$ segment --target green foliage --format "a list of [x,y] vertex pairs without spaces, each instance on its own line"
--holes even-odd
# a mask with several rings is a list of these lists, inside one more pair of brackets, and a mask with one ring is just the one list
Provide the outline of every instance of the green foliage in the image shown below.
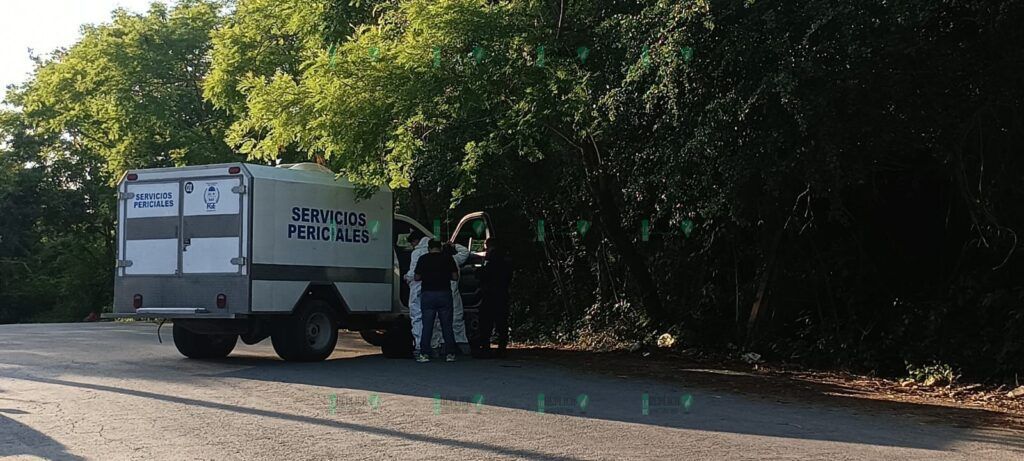
[[116,203],[112,185],[125,169],[238,160],[223,140],[230,119],[203,98],[202,83],[209,70],[209,34],[220,22],[220,1],[184,0],[171,9],[157,3],[143,16],[115,10],[111,23],[85,27],[82,39],[67,50],[58,50],[53,57],[39,63],[32,81],[8,92],[8,102],[19,110],[0,113],[0,233],[0,322],[78,320],[111,304],[112,297]]
[[77,320],[111,303],[112,261],[116,257],[113,244],[114,216],[114,191],[109,187],[110,179],[105,170],[105,161],[94,154],[76,149],[72,143],[55,137],[41,138],[31,133],[21,114],[6,111],[0,118],[0,139],[4,139],[4,148],[0,152],[0,168],[3,172],[0,186],[0,248],[0,323],[24,321],[58,321]]
[[212,66],[203,83],[206,99],[234,114],[245,113],[245,97],[240,88],[244,79],[254,75],[282,75],[300,76],[306,47],[315,48],[320,44],[318,27],[322,23],[316,19],[322,17],[327,6],[324,1],[296,2],[281,2],[270,0],[236,2],[233,14],[223,20],[221,26],[210,32],[213,49],[211,55]]
[[950,365],[946,364],[938,363],[922,366],[915,366],[908,363],[906,367],[909,379],[925,386],[950,385],[954,384],[959,377]]
[[[75,184],[99,184],[128,167],[211,162],[231,158],[231,148],[261,162],[317,159],[366,187],[386,185],[396,189],[399,210],[427,222],[465,210],[488,209],[520,265],[514,315],[519,336],[607,344],[652,339],[657,332],[677,331],[683,346],[741,344],[770,358],[904,374],[904,363],[947,363],[969,376],[1005,377],[1024,370],[1024,187],[1024,151],[1023,6],[1020,1],[831,0],[774,2],[747,0],[557,2],[530,0],[237,0],[222,18],[220,4],[193,0],[138,16],[117,12],[112,23],[89,28],[80,43],[42,63],[32,83],[11,97],[24,114],[5,114],[5,145],[0,198],[11,218],[3,221],[3,296],[19,295],[28,271],[80,253],[48,226],[44,211],[62,188],[47,183],[65,171],[53,159],[87,166]],[[89,203],[97,218],[76,216],[96,250],[109,240],[109,210],[99,206],[93,190]],[[534,238],[538,219],[550,230],[541,243]],[[69,188],[73,200],[88,188]],[[576,223],[593,223],[584,236]],[[646,219],[649,239],[638,230]]]
[[70,136],[79,146],[105,157],[112,179],[128,168],[210,163],[234,159],[231,151],[223,141],[222,134],[228,123],[226,116],[203,99],[202,82],[209,69],[209,32],[220,23],[218,12],[222,5],[217,1],[185,0],[172,9],[155,2],[147,14],[138,15],[122,10],[114,11],[112,23],[84,27],[82,39],[67,50],[59,50],[51,60],[41,63],[19,102],[29,119],[43,132]]
[[[326,26],[293,28],[297,65],[256,70],[227,79],[238,92],[232,106],[239,115],[228,140],[250,155],[269,160],[288,150],[323,159],[359,183],[410,187],[401,204],[424,216],[449,208],[487,207],[502,218],[529,275],[518,298],[523,332],[570,339],[592,327],[613,329],[619,337],[648,338],[654,328],[681,324],[691,343],[746,342],[775,356],[824,365],[845,364],[899,374],[904,358],[974,362],[971,372],[1021,370],[1021,287],[1018,232],[1024,227],[1016,178],[1020,176],[1022,94],[1014,80],[1022,64],[1013,52],[1024,41],[1014,24],[1024,19],[1020,2],[830,1],[568,2],[440,0],[361,2],[358,14],[330,2],[321,16],[289,16],[278,24],[320,20]],[[240,20],[254,37],[270,36],[277,25]],[[538,218],[556,230],[540,246],[531,239]],[[596,237],[578,238],[568,231],[578,221],[593,221]],[[633,318],[638,309],[646,321],[629,320],[631,333],[598,318]],[[747,330],[750,306],[761,296],[767,309]],[[213,53],[244,49],[243,42],[224,37]],[[647,243],[633,230],[646,218],[655,232]],[[278,2],[280,11],[296,11],[299,2]],[[972,337],[993,329],[982,344],[975,348]],[[232,59],[243,63],[259,56],[241,54]],[[972,315],[974,305],[984,306],[984,315]]]

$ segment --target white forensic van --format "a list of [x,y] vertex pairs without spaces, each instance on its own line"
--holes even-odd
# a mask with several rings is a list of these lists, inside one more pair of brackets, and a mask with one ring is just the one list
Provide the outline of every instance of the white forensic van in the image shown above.
[[[352,184],[315,163],[274,167],[243,163],[127,171],[118,186],[118,254],[113,312],[104,317],[173,319],[173,339],[180,353],[191,358],[218,358],[228,356],[239,338],[250,345],[270,337],[277,355],[288,361],[316,361],[325,359],[335,348],[339,329],[355,330],[390,357],[410,357],[412,346],[407,304],[409,290],[401,275],[408,271],[413,246],[406,240],[413,227],[432,238],[434,234],[409,217],[395,214],[391,190],[383,189],[361,200]],[[465,245],[473,253],[464,268],[461,284],[468,334],[475,332],[480,295],[474,272],[482,263],[483,241],[492,234],[492,223],[484,212],[469,214],[459,222],[450,241]]]

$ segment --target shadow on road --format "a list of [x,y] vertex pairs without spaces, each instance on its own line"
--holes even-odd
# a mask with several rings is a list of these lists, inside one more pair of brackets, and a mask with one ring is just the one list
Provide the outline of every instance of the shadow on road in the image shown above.
[[870,388],[837,382],[825,382],[777,372],[750,372],[750,365],[719,363],[709,365],[666,355],[643,358],[636,354],[621,351],[591,352],[544,348],[519,350],[520,359],[556,364],[581,372],[592,372],[596,369],[605,374],[611,373],[632,378],[651,378],[669,382],[684,382],[690,386],[748,395],[755,398],[779,402],[819,403],[859,411],[865,410],[886,414],[909,415],[928,419],[935,423],[962,427],[1024,430],[1024,421],[1015,418],[1010,414],[988,409],[901,401],[881,398],[881,393],[872,392]]
[[27,456],[37,457],[41,459],[55,459],[78,460],[83,459],[67,452],[65,446],[44,434],[3,415],[5,414],[26,414],[22,411],[11,409],[0,409],[0,428],[4,428],[0,435],[0,458]]
[[[54,385],[67,386],[97,391],[101,391],[157,400],[178,404],[246,414],[255,416],[323,426],[354,432],[397,438],[409,441],[485,451],[499,455],[523,459],[534,459],[576,461],[576,458],[550,455],[529,450],[516,449],[478,442],[456,440],[416,434],[395,430],[320,418],[252,408],[136,390],[96,384],[76,382],[59,379],[34,377],[20,377],[19,379]],[[0,445],[0,455],[4,454],[2,445]],[[0,416],[0,422],[4,418]]]
[[[584,373],[595,356],[570,353],[557,359],[569,368],[547,364],[548,359],[525,353],[515,360],[465,360],[455,363],[434,362],[422,365],[409,360],[387,360],[352,335],[345,335],[334,357],[321,363],[289,363],[278,360],[266,345],[240,347],[230,358],[216,361],[191,361],[178,356],[167,343],[141,356],[127,353],[111,360],[116,367],[79,363],[44,371],[12,355],[7,358],[24,368],[5,377],[55,385],[78,387],[181,404],[313,424],[431,444],[476,449],[518,458],[560,459],[542,453],[482,443],[427,436],[330,419],[291,414],[66,379],[70,376],[110,377],[113,372],[118,379],[186,383],[210,379],[246,380],[314,386],[325,415],[333,393],[349,402],[367,402],[361,411],[387,411],[403,404],[403,409],[456,418],[472,412],[499,415],[501,408],[538,413],[542,404],[545,417],[570,417],[631,423],[656,427],[883,446],[944,450],[957,441],[996,444],[1017,450],[1024,449],[1024,439],[1011,431],[975,431],[947,425],[925,425],[903,415],[920,415],[922,405],[884,402],[884,411],[861,413],[865,399],[854,396],[836,396],[810,403],[791,393],[778,398],[769,390],[764,394],[742,395],[733,386],[756,388],[764,377],[748,374],[721,376],[722,370],[664,370],[675,378],[667,383],[623,373],[619,377]],[[940,408],[966,421],[984,416],[985,410]],[[814,393],[844,393],[838,389],[817,388]],[[395,395],[419,397],[415,399],[395,399]],[[137,335],[140,348],[145,336]],[[836,407],[836,401],[850,408]]]
[[[247,368],[214,373],[209,376],[302,384],[325,387],[325,408],[329,389],[363,391],[366,396],[377,394],[398,394],[424,398],[422,412],[433,411],[433,400],[439,396],[443,401],[454,400],[455,413],[473,411],[472,398],[482,394],[485,406],[539,412],[539,394],[545,394],[545,413],[684,429],[885,446],[941,450],[958,440],[1005,445],[1024,450],[1024,440],[1019,433],[978,432],[944,425],[925,426],[905,417],[940,412],[955,415],[958,422],[981,417],[988,410],[938,407],[931,405],[876,401],[840,395],[843,390],[837,386],[820,385],[814,390],[822,395],[833,393],[828,399],[812,399],[817,405],[798,400],[798,393],[788,393],[789,401],[740,395],[720,384],[728,380],[749,380],[756,385],[759,376],[720,375],[718,370],[692,371],[675,379],[687,385],[683,387],[632,377],[612,377],[574,372],[525,360],[469,361],[453,364],[440,363],[418,364],[410,360],[388,360],[377,354],[337,359],[315,364],[285,363],[270,357],[240,357],[224,361]],[[580,395],[586,395],[587,403],[585,411],[580,408]],[[459,380],[453,381],[451,372],[457,371]],[[683,405],[688,396],[690,405],[688,411]],[[646,414],[644,410],[644,393],[648,402]],[[856,408],[881,411],[857,412]]]

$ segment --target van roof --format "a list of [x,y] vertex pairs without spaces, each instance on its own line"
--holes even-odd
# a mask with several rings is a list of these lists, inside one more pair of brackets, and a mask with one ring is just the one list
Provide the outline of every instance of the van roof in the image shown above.
[[[263,165],[243,163],[225,163],[219,164],[128,170],[125,174],[137,174],[139,181],[171,179],[186,177],[198,177],[223,176],[225,171],[231,167],[241,167],[246,175],[255,178],[291,182],[331,185],[336,187],[357,188],[347,178],[334,174],[326,168],[285,168]],[[385,186],[380,190],[390,192],[389,188]],[[123,176],[120,182],[124,182],[125,178]]]

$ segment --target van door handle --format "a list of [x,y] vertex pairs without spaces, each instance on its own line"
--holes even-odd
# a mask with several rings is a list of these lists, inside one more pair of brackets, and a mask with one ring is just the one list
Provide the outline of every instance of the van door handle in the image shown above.
[[183,246],[182,251],[187,251],[187,249],[191,244],[191,240],[190,238],[186,238],[183,242]]

